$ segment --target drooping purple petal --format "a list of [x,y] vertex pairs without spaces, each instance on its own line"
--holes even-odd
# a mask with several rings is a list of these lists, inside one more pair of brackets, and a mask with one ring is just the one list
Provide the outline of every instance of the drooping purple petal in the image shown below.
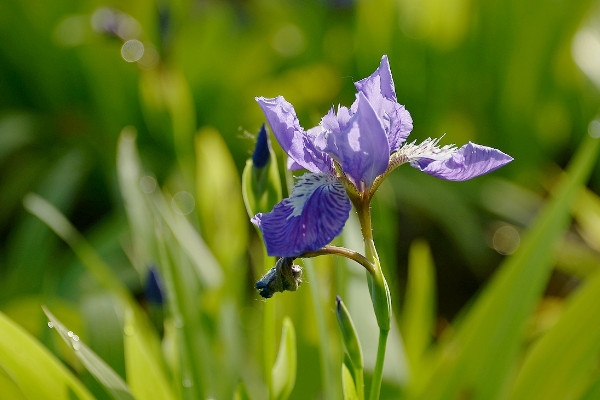
[[382,121],[388,140],[390,152],[396,151],[405,141],[412,130],[413,126],[412,119],[405,107],[397,102],[393,79],[387,56],[383,55],[379,68],[372,75],[355,83],[357,90],[365,95]]
[[[317,142],[320,149],[332,155],[334,159],[338,161],[343,171],[357,183],[362,180],[368,187],[372,184],[376,177],[384,172],[388,166],[390,150],[386,134],[381,122],[364,94],[359,91],[357,102],[357,111],[346,121],[347,108],[341,114],[343,119],[337,129],[325,132],[326,140]],[[336,129],[334,123],[327,123],[328,127]]]
[[332,173],[332,163],[330,157],[326,154],[316,149],[311,139],[300,125],[297,118],[293,106],[281,96],[270,99],[262,97],[256,97],[256,101],[258,102],[266,117],[277,140],[283,149],[293,161],[308,170],[314,173],[323,172]]
[[261,230],[269,256],[290,257],[298,256],[303,253],[316,250],[327,244],[340,234],[352,207],[343,185],[332,175],[307,173],[300,177],[293,189],[290,197],[285,199],[275,206],[271,212],[258,214],[251,220]]
[[464,181],[493,171],[511,162],[513,158],[496,149],[476,144],[470,142],[458,149],[451,146],[437,147],[437,140],[427,140],[419,145],[410,144],[399,150],[404,153],[412,166],[428,174],[438,178],[453,181]]

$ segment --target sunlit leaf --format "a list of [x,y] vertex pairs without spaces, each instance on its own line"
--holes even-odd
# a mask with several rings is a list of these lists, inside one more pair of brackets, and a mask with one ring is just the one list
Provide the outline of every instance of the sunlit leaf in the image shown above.
[[233,400],[251,400],[251,399],[243,382],[240,382],[238,385],[234,394]]
[[278,354],[272,370],[272,379],[270,391],[270,399],[275,400],[284,400],[288,398],[294,388],[296,377],[297,360],[295,331],[292,323],[290,319],[286,317],[283,322],[282,335]]
[[350,371],[347,366],[343,362],[342,367],[342,374],[343,396],[344,400],[359,400],[356,389],[355,385],[354,380]]
[[131,312],[127,313],[124,329],[125,334],[124,336],[125,358],[127,382],[135,398],[139,400],[162,399],[168,400],[175,398],[163,369],[163,363],[160,353],[160,346],[150,327],[144,324]]
[[0,312],[0,393],[9,400],[14,398],[70,400],[74,394],[78,399],[94,399],[82,383],[77,380],[68,369],[45,348],[19,326]]
[[197,160],[196,169],[196,187],[198,210],[200,216],[201,228],[207,243],[221,264],[227,268],[234,265],[238,267],[239,261],[245,253],[248,237],[248,221],[244,209],[239,174],[231,154],[225,142],[216,129],[203,128],[197,134],[195,140],[195,148]]
[[48,317],[53,328],[55,328],[62,338],[73,350],[76,355],[86,368],[111,395],[115,400],[132,400],[134,399],[127,385],[119,375],[80,340],[77,334],[69,330],[48,310],[44,307],[44,312]]

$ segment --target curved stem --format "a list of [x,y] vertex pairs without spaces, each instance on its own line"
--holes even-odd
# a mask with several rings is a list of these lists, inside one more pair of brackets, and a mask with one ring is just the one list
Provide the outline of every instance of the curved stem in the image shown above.
[[375,400],[379,399],[379,397],[381,386],[386,347],[389,330],[380,329],[378,346],[376,362],[373,374],[373,377],[370,391],[369,400]]
[[366,257],[359,253],[355,251],[342,247],[327,245],[315,251],[303,253],[299,258],[309,258],[316,257],[322,255],[340,255],[350,259],[362,265],[370,274],[374,273],[374,266]]

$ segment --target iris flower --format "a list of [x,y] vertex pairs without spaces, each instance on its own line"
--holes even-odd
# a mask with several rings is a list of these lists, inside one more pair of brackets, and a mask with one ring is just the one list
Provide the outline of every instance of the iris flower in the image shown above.
[[337,114],[333,107],[315,128],[304,130],[300,125],[293,106],[281,96],[274,98],[256,97],[277,140],[288,156],[288,166],[290,170],[306,169],[308,172],[298,178],[289,197],[276,204],[271,212],[257,214],[251,220],[262,232],[269,256],[296,257],[323,247],[340,234],[352,208],[352,202],[368,202],[383,179],[396,167],[407,162],[413,167],[437,178],[453,181],[464,181],[493,171],[512,161],[511,157],[496,149],[471,143],[458,148],[453,145],[439,146],[439,139],[427,139],[419,144],[406,141],[413,127],[412,118],[404,106],[398,103],[387,57],[384,55],[378,68],[372,75],[355,83],[358,93],[351,107],[338,106]]

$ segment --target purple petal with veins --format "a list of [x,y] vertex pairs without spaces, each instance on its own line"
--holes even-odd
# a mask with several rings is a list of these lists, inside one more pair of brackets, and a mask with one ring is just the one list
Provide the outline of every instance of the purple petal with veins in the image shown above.
[[296,257],[303,253],[317,250],[330,242],[340,234],[352,208],[344,187],[335,177],[327,174],[314,174],[308,173],[299,178],[292,191],[291,196],[278,203],[270,213],[258,213],[251,221],[261,230],[269,256],[290,257]]

